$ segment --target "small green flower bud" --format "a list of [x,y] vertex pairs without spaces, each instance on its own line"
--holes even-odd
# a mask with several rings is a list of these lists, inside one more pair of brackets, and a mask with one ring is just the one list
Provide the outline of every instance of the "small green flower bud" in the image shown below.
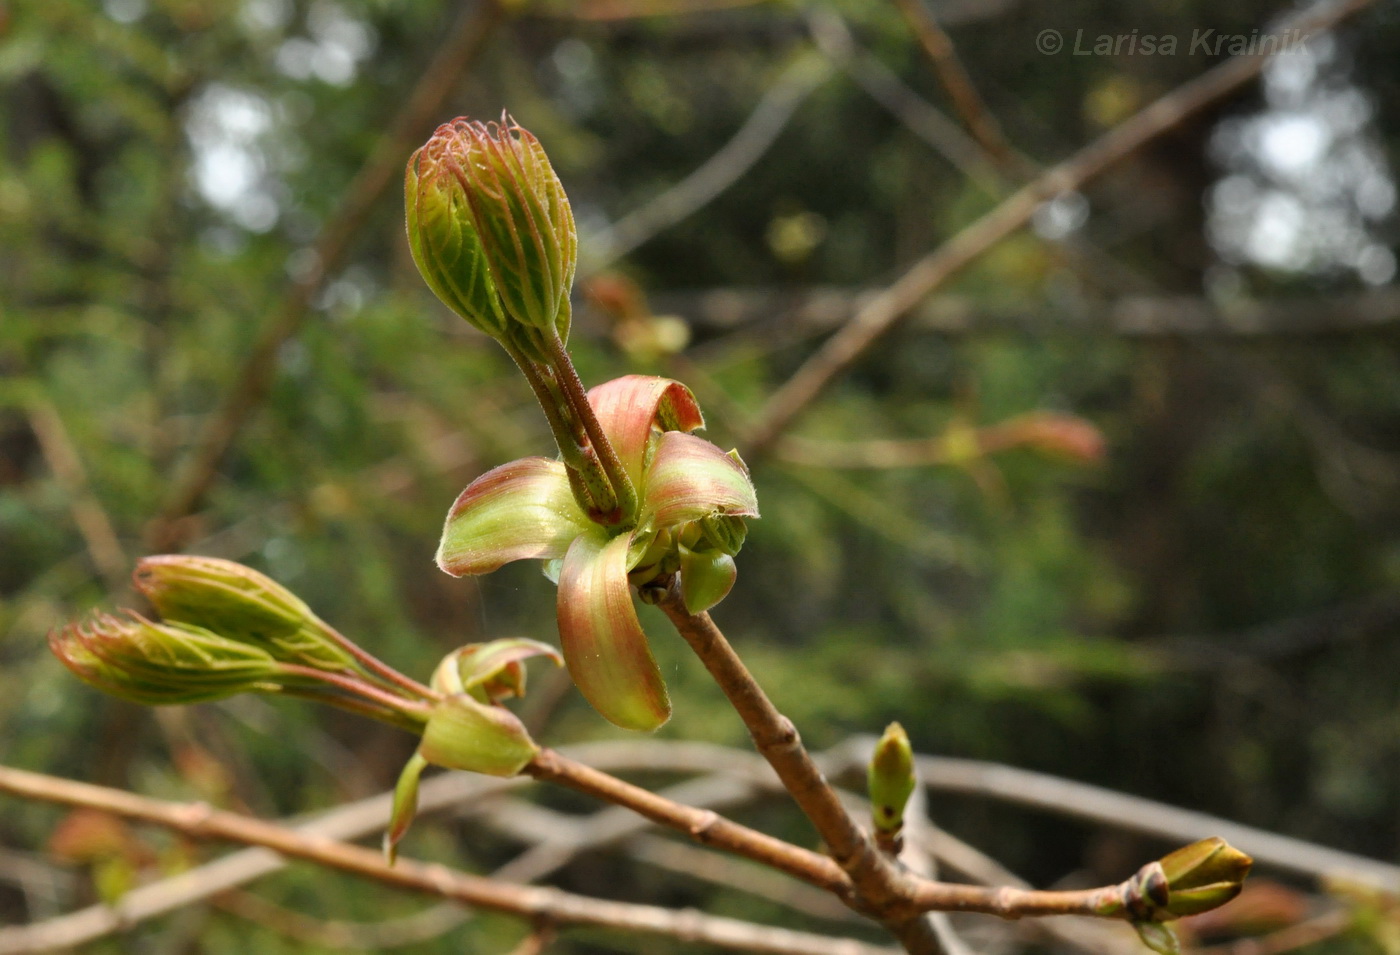
[[869,796],[872,803],[873,823],[877,833],[897,834],[902,827],[905,807],[915,788],[915,779],[912,747],[905,731],[899,722],[890,723],[875,747],[867,772]]
[[281,666],[265,650],[181,623],[155,623],[129,611],[126,618],[97,613],[87,624],[72,625],[49,635],[50,649],[75,674],[89,684],[121,698],[146,705],[183,704],[221,699],[244,691],[276,689],[281,676]]
[[193,625],[263,649],[278,660],[324,670],[347,672],[355,669],[352,656],[325,633],[324,624],[301,599],[266,576],[243,565],[218,558],[183,555],[165,555],[142,558],[133,574],[134,584],[166,621]]
[[412,156],[405,181],[409,241],[416,263],[433,291],[464,318],[498,340],[510,335],[509,321],[567,338],[570,318],[569,294],[576,266],[577,242],[573,217],[565,192],[537,139],[504,114],[501,123],[486,124],[461,118],[439,127],[430,140]]

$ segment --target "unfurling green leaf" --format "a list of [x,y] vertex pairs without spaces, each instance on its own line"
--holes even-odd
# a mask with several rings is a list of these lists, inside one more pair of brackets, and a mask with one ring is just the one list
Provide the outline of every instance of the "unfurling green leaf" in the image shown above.
[[1168,924],[1157,921],[1135,921],[1131,923],[1144,944],[1159,955],[1180,955],[1180,944],[1175,930]]
[[524,661],[537,656],[546,656],[558,666],[563,666],[563,658],[552,646],[526,638],[507,638],[480,644],[470,644],[450,653],[439,663],[431,682],[432,688],[444,694],[466,693],[481,703],[494,703],[508,696],[524,696],[526,682]]
[[429,762],[416,752],[405,765],[395,786],[390,820],[383,838],[383,851],[387,861],[391,865],[395,862],[398,844],[406,834],[416,816],[420,777]]

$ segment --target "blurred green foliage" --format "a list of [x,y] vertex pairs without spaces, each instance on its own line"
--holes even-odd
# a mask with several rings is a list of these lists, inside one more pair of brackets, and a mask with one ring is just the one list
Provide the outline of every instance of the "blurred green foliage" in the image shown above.
[[[1352,269],[1329,246],[1284,266],[1239,252],[1216,227],[1223,177],[1267,178],[1269,158],[1223,151],[1220,125],[1267,115],[1271,101],[1254,87],[1176,129],[1086,190],[1088,219],[1010,239],[941,292],[973,316],[961,331],[910,322],[880,343],[799,422],[803,436],[828,440],[928,437],[1045,408],[1084,416],[1107,436],[1106,461],[1089,467],[1024,447],[945,467],[855,471],[755,461],[763,519],[752,526],[737,587],[716,615],[762,681],[816,748],[900,719],[918,750],[1005,760],[1195,807],[1375,856],[1400,854],[1400,642],[1400,351],[1394,305],[1371,325],[1348,318],[1358,295],[1393,294],[1395,217],[1386,205],[1350,209]],[[44,634],[93,606],[133,602],[124,581],[200,430],[265,323],[313,263],[310,249],[458,13],[456,5],[395,0],[10,0],[0,21],[0,760],[17,765],[274,815],[306,811],[388,787],[415,741],[391,730],[298,704],[239,701],[159,714],[117,707],[73,680],[47,652]],[[366,647],[420,679],[456,645],[515,634],[554,639],[552,590],[531,565],[459,582],[431,566],[443,514],[461,487],[491,465],[550,448],[545,422],[503,354],[434,301],[407,257],[398,187],[392,182],[276,358],[270,393],[238,433],[208,498],[181,525],[189,549],[261,568]],[[589,384],[629,371],[672,374],[696,388],[718,444],[741,442],[741,425],[819,343],[822,329],[778,312],[726,327],[704,310],[699,292],[877,287],[996,202],[996,190],[965,176],[837,69],[796,110],[771,149],[704,208],[650,237],[616,267],[690,325],[692,346],[677,359],[627,353],[606,312],[578,297],[574,350]],[[606,224],[647,205],[721,149],[793,58],[812,54],[804,3],[758,4],[673,16],[589,20],[561,4],[523,5],[496,28],[440,116],[494,117],[504,105],[543,141],[574,203],[585,261]],[[1278,11],[1265,2],[1112,5],[935,5],[1007,137],[1033,161],[1049,165],[1213,62],[1202,55],[1083,57],[1037,53],[1037,32],[1250,32]],[[1308,87],[1355,92],[1363,117],[1317,161],[1321,179],[1347,141],[1362,144],[1386,176],[1397,145],[1400,42],[1395,8],[1382,5],[1317,53]],[[965,799],[933,799],[938,821],[1039,882],[1097,865],[1116,837]],[[320,951],[212,908],[156,922],[94,951]],[[558,877],[563,887],[770,919],[792,919],[764,903],[586,856]],[[1132,298],[1222,307],[1243,301],[1318,311],[1307,332],[1123,328],[1113,309]],[[296,868],[257,885],[257,893],[308,916],[373,921],[427,904],[338,876]],[[718,692],[657,617],[648,625],[677,707],[662,737],[745,742]],[[949,100],[895,6],[834,2],[865,51],[940,110]],[[509,842],[451,822],[416,829],[406,849],[483,872],[509,857]],[[486,915],[411,952],[506,951],[523,929]],[[569,690],[538,737],[553,744],[616,734]],[[46,807],[7,805],[0,844],[39,850],[64,814]],[[656,942],[572,932],[558,951],[658,951]],[[0,918],[12,923],[47,915],[3,883]],[[750,819],[804,841],[802,824],[767,806]],[[558,807],[591,809],[570,796],[545,794]],[[102,549],[105,521],[121,552]]]

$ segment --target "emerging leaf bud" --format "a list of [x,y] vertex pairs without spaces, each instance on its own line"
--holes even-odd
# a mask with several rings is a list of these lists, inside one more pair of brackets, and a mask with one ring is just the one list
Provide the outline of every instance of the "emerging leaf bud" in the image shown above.
[[524,661],[535,656],[548,656],[558,667],[563,665],[563,658],[552,646],[526,638],[512,638],[492,641],[484,644],[470,644],[448,654],[440,663],[431,681],[432,688],[444,694],[466,693],[481,703],[495,703],[508,696],[524,697],[526,682]]
[[1219,837],[1212,837],[1176,850],[1159,861],[1167,881],[1169,894],[1167,908],[1173,916],[1179,917],[1197,914],[1215,908],[1236,897],[1242,889],[1244,881],[1252,866],[1252,858],[1231,846]]
[[129,611],[125,618],[102,614],[94,615],[87,624],[72,625],[49,635],[51,651],[75,674],[89,684],[121,698],[146,705],[181,704],[218,700],[245,691],[275,689],[281,677],[281,667],[269,653],[255,646],[222,637],[199,627],[176,623],[155,623]]
[[893,847],[897,845],[906,805],[915,788],[915,778],[912,748],[906,732],[900,723],[894,721],[886,729],[875,747],[867,772],[869,796],[872,803],[873,822],[877,838]]
[[383,841],[383,851],[392,865],[398,845],[416,816],[419,779],[427,764],[506,777],[518,774],[540,750],[516,716],[497,702],[508,695],[522,696],[525,689],[524,661],[534,656],[546,656],[561,666],[564,660],[553,647],[524,637],[464,646],[443,658],[431,679],[432,688],[445,696],[431,710],[418,750],[405,766],[396,786],[390,823]]
[[438,128],[431,139],[410,158],[405,185],[408,235],[414,258],[427,283],[446,304],[484,332],[499,340],[511,335],[510,322],[567,336],[570,316],[569,294],[575,272],[577,244],[574,220],[565,192],[537,139],[504,114],[501,123],[486,124],[459,118]]
[[1252,859],[1216,836],[1176,850],[1160,860],[1145,865],[1099,908],[1100,915],[1125,917],[1133,922],[1145,944],[1164,955],[1175,955],[1176,938],[1162,923],[1214,909],[1237,897],[1252,865]]
[[142,558],[134,573],[134,583],[166,621],[192,625],[262,649],[279,661],[325,670],[346,672],[355,669],[352,656],[326,634],[323,622],[295,595],[266,576],[240,564],[218,558],[182,555],[165,555]]

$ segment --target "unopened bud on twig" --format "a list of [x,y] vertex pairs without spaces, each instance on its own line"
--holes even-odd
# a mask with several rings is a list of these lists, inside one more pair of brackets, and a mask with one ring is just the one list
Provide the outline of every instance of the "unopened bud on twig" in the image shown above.
[[134,583],[166,621],[193,625],[260,648],[277,660],[335,672],[347,672],[355,669],[352,656],[326,633],[324,623],[293,593],[259,572],[238,563],[217,558],[188,555],[165,555],[142,558],[133,575]]
[[74,624],[49,635],[50,649],[73,672],[90,685],[124,699],[146,705],[183,704],[216,700],[250,690],[275,689],[281,676],[279,663],[265,650],[193,626],[177,623],[157,623],[130,612],[123,617],[95,613],[85,624]]
[[868,787],[877,842],[888,851],[898,852],[906,805],[916,785],[911,744],[905,731],[899,722],[890,723],[877,743],[868,768]]
[[397,847],[415,817],[420,776],[428,764],[504,777],[514,776],[528,765],[539,749],[518,717],[496,702],[508,695],[522,696],[525,688],[524,660],[543,655],[562,665],[562,657],[550,646],[521,637],[465,646],[445,656],[432,677],[432,688],[445,695],[430,711],[418,750],[406,764],[396,786],[391,817],[382,848],[392,864]]
[[1100,915],[1126,917],[1133,923],[1144,943],[1163,955],[1175,955],[1179,947],[1174,933],[1165,922],[1215,909],[1239,895],[1253,860],[1218,837],[1212,837],[1176,850],[1159,860],[1145,865],[1099,908]]
[[513,334],[512,323],[567,338],[570,316],[569,294],[575,271],[577,248],[574,220],[565,192],[537,139],[504,114],[500,123],[473,122],[461,117],[441,126],[409,161],[405,186],[408,237],[413,257],[429,286],[448,306],[491,337],[523,344],[531,338]]

